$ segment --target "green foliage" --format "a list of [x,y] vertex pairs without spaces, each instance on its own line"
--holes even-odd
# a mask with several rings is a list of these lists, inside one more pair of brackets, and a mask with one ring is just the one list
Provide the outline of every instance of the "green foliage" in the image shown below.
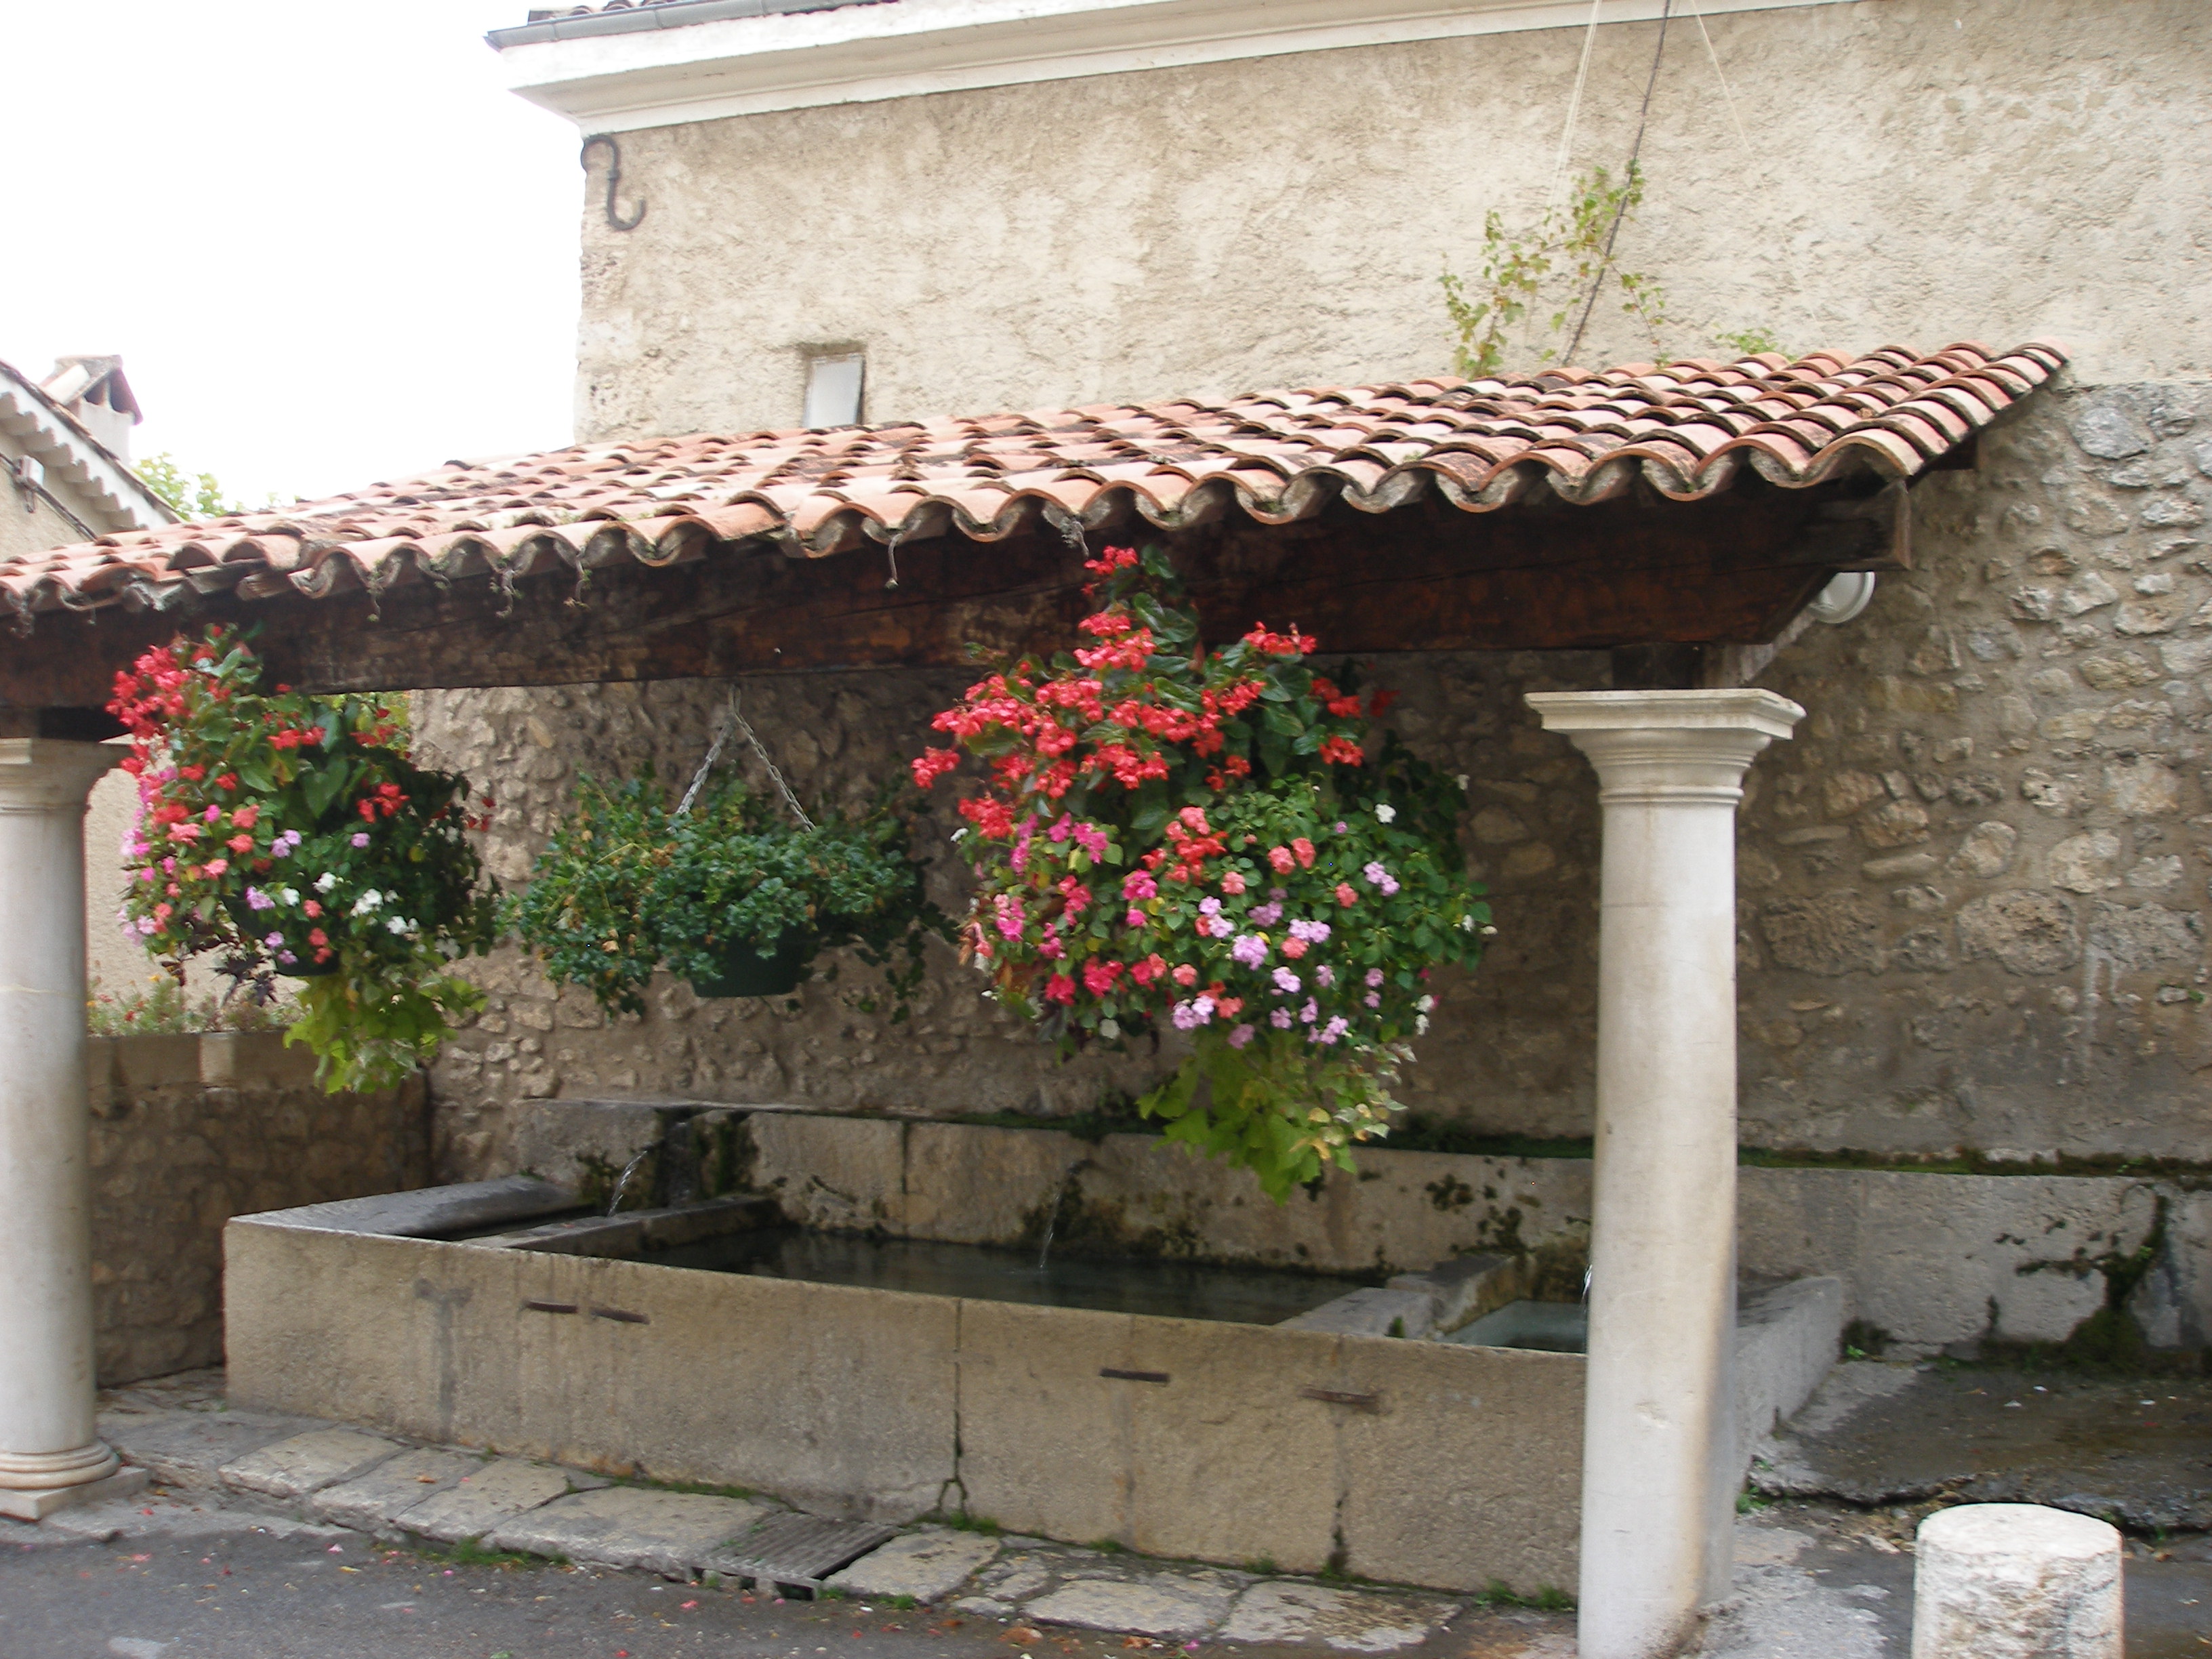
[[234,631],[220,628],[145,653],[118,679],[111,710],[131,732],[139,796],[123,917],[127,929],[179,971],[187,957],[205,953],[257,1003],[269,1002],[279,972],[306,979],[287,1041],[305,1042],[319,1056],[319,1078],[329,1090],[389,1088],[434,1055],[454,1022],[480,1004],[480,993],[449,971],[453,958],[489,947],[495,899],[467,837],[467,780],[416,767],[398,745],[392,713],[374,698],[314,698],[283,687],[264,691],[260,661]]
[[[186,472],[168,452],[161,452],[135,464],[133,469],[142,482],[184,520],[189,522],[222,518],[252,511],[245,503],[232,500],[212,472]],[[267,500],[272,507],[278,499],[272,494]]]
[[142,989],[118,994],[106,990],[95,976],[88,1000],[88,1028],[91,1035],[100,1036],[184,1034],[227,1030],[280,1030],[289,1023],[289,1014],[245,995],[189,998],[181,984],[169,973],[155,973]]
[[1505,366],[1508,350],[1526,323],[1538,334],[1537,361],[1555,362],[1571,318],[1612,277],[1619,289],[1621,311],[1632,317],[1659,353],[1668,319],[1664,291],[1653,274],[1617,269],[1609,251],[1616,225],[1631,220],[1644,198],[1646,175],[1633,160],[1618,185],[1603,167],[1573,177],[1566,203],[1547,207],[1533,227],[1510,233],[1497,210],[1486,215],[1482,266],[1472,284],[1447,267],[1440,277],[1446,309],[1458,342],[1455,356],[1458,372],[1473,380],[1492,375]]
[[1782,349],[1775,332],[1763,325],[1754,325],[1739,331],[1717,332],[1714,337],[1717,343],[1739,357],[1780,352]]
[[723,976],[733,951],[773,958],[788,935],[799,936],[806,956],[851,945],[866,964],[883,969],[896,1021],[921,980],[925,937],[946,931],[943,917],[923,895],[921,866],[910,854],[911,792],[901,784],[883,793],[872,810],[850,820],[827,815],[811,830],[788,826],[768,801],[732,777],[702,795],[687,815],[671,811],[666,792],[650,772],[628,781],[580,781],[574,807],[537,863],[529,889],[509,903],[507,918],[558,981],[586,986],[609,1011],[643,1012],[642,989],[659,967],[698,982]]

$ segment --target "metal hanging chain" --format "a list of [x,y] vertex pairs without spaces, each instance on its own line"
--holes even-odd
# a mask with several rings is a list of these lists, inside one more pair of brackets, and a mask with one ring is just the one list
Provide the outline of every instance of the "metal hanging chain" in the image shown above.
[[732,730],[741,733],[766,770],[789,809],[805,830],[813,831],[816,825],[742,714],[738,690],[732,687],[729,702],[712,744],[675,812],[677,817],[687,814],[720,757]]

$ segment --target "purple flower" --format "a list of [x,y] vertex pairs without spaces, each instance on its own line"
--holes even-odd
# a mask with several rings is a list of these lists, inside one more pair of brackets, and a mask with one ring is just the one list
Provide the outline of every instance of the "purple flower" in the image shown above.
[[1299,920],[1291,922],[1290,932],[1293,936],[1311,944],[1325,943],[1331,935],[1331,926],[1325,922]]
[[1244,935],[1237,939],[1231,950],[1232,958],[1246,968],[1257,969],[1263,963],[1267,952],[1267,942],[1264,938],[1255,935]]
[[1316,1041],[1325,1046],[1333,1046],[1344,1036],[1348,1028],[1348,1024],[1341,1016],[1331,1019],[1326,1026],[1312,1033],[1310,1040]]
[[1248,1045],[1255,1035],[1255,1027],[1249,1023],[1237,1024],[1230,1034],[1227,1040],[1231,1048],[1240,1049]]
[[297,960],[296,955],[289,951],[280,951],[277,959],[280,965],[288,966],[295,964]]
[[1290,1011],[1285,1008],[1277,1008],[1272,1012],[1269,1018],[1271,1024],[1278,1030],[1287,1029],[1293,1024],[1293,1018]]
[[1279,900],[1255,907],[1249,913],[1250,921],[1262,927],[1273,927],[1281,918],[1282,906]]
[[1300,978],[1288,968],[1279,966],[1273,971],[1273,982],[1280,992],[1286,995],[1297,994],[1302,988]]
[[1364,1000],[1364,1006],[1370,1009],[1379,1009],[1382,1000],[1378,992],[1370,991]]
[[150,936],[157,931],[157,925],[152,917],[141,917],[137,923],[137,931],[143,936]]
[[1200,1023],[1209,1022],[1216,1008],[1215,1001],[1209,996],[1202,995],[1192,1000],[1190,1005]]
[[1314,1024],[1319,1017],[1316,1000],[1310,998],[1303,1008],[1299,1011],[1298,1018],[1301,1022],[1309,1025]]
[[1198,908],[1200,914],[1209,917],[1218,915],[1221,908],[1221,900],[1217,896],[1210,895],[1200,900]]
[[1316,983],[1323,988],[1333,988],[1336,981],[1335,975],[1333,968],[1327,964],[1322,964],[1315,969],[1315,979]]
[[1171,1020],[1178,1030],[1188,1030],[1207,1023],[1215,1009],[1211,998],[1201,997],[1194,1000],[1177,1003],[1171,1011]]
[[350,844],[356,848],[365,848],[369,845],[370,836],[365,832],[355,832],[350,838]]
[[1229,938],[1235,931],[1234,925],[1227,917],[1217,915],[1201,920],[1200,924],[1200,929],[1217,939]]
[[272,932],[262,940],[265,947],[274,950],[281,948],[284,942],[282,933]]
[[1382,969],[1376,968],[1369,970],[1365,977],[1365,984],[1371,988],[1378,988],[1384,983],[1385,976]]
[[1335,832],[1340,834],[1346,833],[1348,826],[1344,821],[1339,821],[1334,826]]
[[276,901],[256,887],[249,885],[246,890],[246,897],[251,909],[257,911],[274,908]]
[[1394,895],[1400,890],[1400,885],[1379,861],[1372,861],[1364,867],[1363,875],[1370,884],[1376,886],[1386,896]]

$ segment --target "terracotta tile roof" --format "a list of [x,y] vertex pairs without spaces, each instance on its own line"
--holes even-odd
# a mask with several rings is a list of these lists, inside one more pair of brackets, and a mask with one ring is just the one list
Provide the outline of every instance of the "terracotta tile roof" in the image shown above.
[[1034,527],[1187,526],[1233,510],[1267,525],[1309,518],[1340,497],[1360,511],[1383,513],[1435,489],[1460,509],[1482,513],[1547,496],[1582,505],[1617,498],[1639,480],[1662,497],[1691,501],[1729,488],[1746,465],[1773,484],[1803,489],[1863,470],[1887,478],[1915,477],[2047,380],[2065,361],[2057,346],[2032,342],[2001,356],[1969,342],[1924,356],[1910,349],[1646,364],[1468,381],[1445,376],[1382,385],[1255,393],[1216,404],[1182,400],[817,430],[708,434],[594,444],[514,459],[448,465],[418,477],[286,509],[125,534],[0,562],[0,605],[18,615],[110,605],[166,607],[195,592],[260,599],[295,591],[312,597],[489,572],[504,577],[630,560],[656,567],[702,556],[717,545],[762,537],[805,556],[952,533],[985,543]]

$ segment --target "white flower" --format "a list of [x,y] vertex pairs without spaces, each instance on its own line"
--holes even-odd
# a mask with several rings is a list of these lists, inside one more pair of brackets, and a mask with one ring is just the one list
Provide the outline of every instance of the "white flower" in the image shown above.
[[300,902],[300,896],[296,888],[287,886],[281,890],[280,895],[284,903],[296,906]]
[[1474,931],[1476,926],[1475,921],[1472,915],[1463,916],[1461,925],[1463,931]]
[[1417,1011],[1424,1014],[1432,1011],[1436,1005],[1436,1000],[1433,995],[1425,994],[1417,1000],[1416,1006]]
[[1498,930],[1495,926],[1486,926],[1480,929],[1481,936],[1486,937],[1495,936]]
[[963,839],[969,832],[965,825],[954,830],[949,839],[956,844]]
[[358,916],[367,915],[379,908],[384,902],[384,896],[376,890],[371,889],[364,891],[356,901],[352,909],[352,914]]
[[328,894],[337,884],[338,878],[334,872],[326,872],[314,882],[317,891]]
[[1455,781],[1461,791],[1464,793],[1469,788],[1469,775],[1466,774],[1456,775]]
[[1101,1020],[1097,1028],[1101,1036],[1109,1041],[1116,1039],[1121,1036],[1121,1029],[1115,1019],[1110,1018]]
[[1387,825],[1394,822],[1396,815],[1395,808],[1387,804],[1378,804],[1375,809],[1375,815],[1378,821]]
[[1416,1028],[1418,1035],[1425,1035],[1430,1026],[1430,1020],[1425,1013],[1417,1017]]
[[393,934],[403,936],[413,933],[414,925],[407,919],[396,915],[387,919],[386,925]]

